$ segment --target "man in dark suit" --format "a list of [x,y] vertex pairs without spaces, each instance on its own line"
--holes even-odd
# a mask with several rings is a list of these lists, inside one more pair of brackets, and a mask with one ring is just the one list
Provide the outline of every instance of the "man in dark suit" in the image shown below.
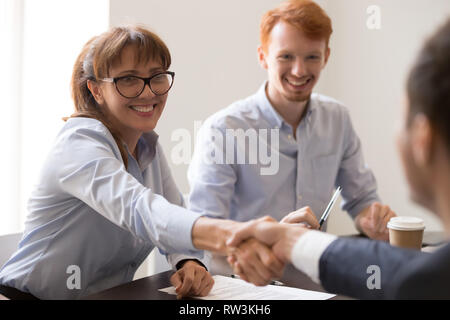
[[[248,222],[237,230],[227,244],[232,247],[249,237],[254,237],[270,245],[276,256],[287,262],[291,262],[299,269],[321,284],[328,291],[353,297],[369,299],[450,299],[450,242],[433,253],[393,247],[384,242],[365,239],[339,238],[322,232],[286,224],[280,224],[268,218]],[[404,171],[408,181],[412,200],[435,213],[443,222],[447,235],[450,234],[450,63],[450,18],[425,44],[409,76],[407,84],[407,100],[405,108],[405,123],[397,142],[403,165]],[[236,273],[240,272],[239,263],[230,256],[228,261],[233,263]]]

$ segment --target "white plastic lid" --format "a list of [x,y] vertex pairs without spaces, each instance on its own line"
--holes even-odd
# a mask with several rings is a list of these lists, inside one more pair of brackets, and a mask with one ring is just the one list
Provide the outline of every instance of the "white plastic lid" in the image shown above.
[[423,230],[425,229],[425,225],[423,219],[415,217],[407,217],[401,216],[403,217],[395,217],[391,218],[387,225],[388,229],[401,230]]

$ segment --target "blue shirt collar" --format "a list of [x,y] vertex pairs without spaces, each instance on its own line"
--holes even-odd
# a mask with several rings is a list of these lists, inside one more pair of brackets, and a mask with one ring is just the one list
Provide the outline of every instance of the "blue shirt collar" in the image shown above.
[[140,150],[138,148],[138,153],[139,162],[141,169],[147,167],[151,163],[155,156],[156,152],[156,147],[159,136],[156,132],[152,131],[143,133],[138,143]]
[[268,99],[266,92],[266,88],[268,81],[265,81],[260,87],[257,93],[256,92],[256,97],[258,101],[257,105],[261,112],[263,117],[269,122],[272,127],[276,127],[281,128],[284,121],[280,114],[277,112]]
[[[268,98],[265,90],[268,83],[267,79],[260,87],[257,93],[256,92],[256,97],[258,102],[257,104],[265,119],[267,119],[272,126],[280,128],[285,121],[272,105]],[[310,117],[312,113],[316,108],[316,104],[314,100],[310,98],[308,102],[307,107],[306,116],[302,119],[309,121]]]
[[[137,160],[139,164],[141,171],[145,170],[155,157],[156,151],[156,147],[159,136],[156,132],[150,131],[142,134],[138,141],[137,145],[138,151]],[[130,157],[132,156],[129,151],[125,143],[125,146]]]

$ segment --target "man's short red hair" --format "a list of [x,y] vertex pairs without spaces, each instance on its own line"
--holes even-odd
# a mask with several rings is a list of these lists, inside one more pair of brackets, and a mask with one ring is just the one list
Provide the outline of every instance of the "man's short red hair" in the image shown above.
[[270,34],[274,26],[280,21],[287,22],[305,33],[306,36],[314,40],[325,39],[328,48],[329,41],[332,31],[332,27],[331,20],[324,10],[319,5],[312,1],[308,0],[290,0],[284,2],[277,7],[265,13],[262,18],[260,28],[260,38],[263,49],[267,52],[270,39]]

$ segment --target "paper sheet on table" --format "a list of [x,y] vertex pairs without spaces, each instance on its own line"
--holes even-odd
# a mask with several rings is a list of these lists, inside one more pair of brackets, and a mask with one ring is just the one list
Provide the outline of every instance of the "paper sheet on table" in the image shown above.
[[[195,298],[206,300],[325,300],[333,297],[336,295],[321,292],[299,289],[285,286],[271,285],[264,286],[262,287],[251,284],[243,280],[219,275],[215,275],[213,278],[215,282],[213,288],[207,297],[197,297]],[[166,293],[176,295],[175,288],[172,286],[158,290]]]

